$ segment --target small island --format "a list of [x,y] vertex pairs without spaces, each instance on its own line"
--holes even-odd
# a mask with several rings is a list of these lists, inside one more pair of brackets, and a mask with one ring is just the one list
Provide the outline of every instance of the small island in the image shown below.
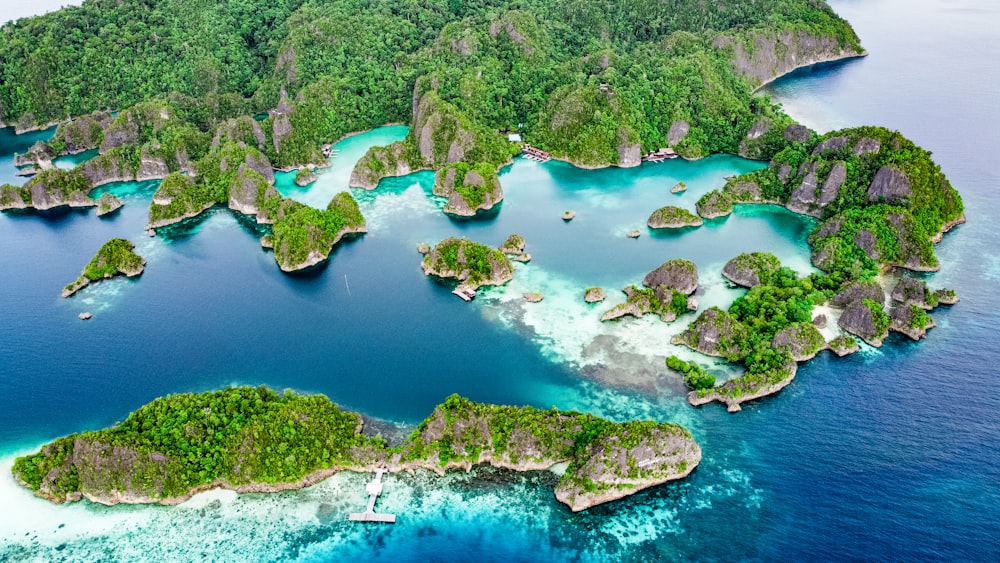
[[671,322],[684,313],[697,308],[696,302],[691,296],[698,287],[697,267],[692,261],[678,259],[666,262],[648,274],[643,281],[643,288],[638,288],[634,285],[623,288],[628,300],[605,312],[601,317],[601,321],[617,320],[625,316],[641,317],[646,314],[657,314],[665,322]]
[[682,208],[673,206],[665,206],[654,211],[647,220],[648,227],[655,229],[677,229],[687,227],[695,227],[703,225],[703,220],[699,217]]
[[464,238],[460,239],[451,237],[436,244],[425,257],[421,265],[425,275],[431,275],[441,278],[458,280],[459,284],[455,291],[469,297],[469,301],[475,294],[475,290],[484,285],[504,285],[513,278],[513,265],[503,252]]
[[44,445],[39,452],[16,459],[12,472],[17,481],[41,497],[60,504],[86,498],[99,504],[179,504],[199,492],[220,488],[242,492],[272,492],[307,487],[341,471],[368,472],[380,468],[393,472],[427,469],[441,475],[452,469],[467,470],[484,463],[517,471],[545,470],[559,463],[569,463],[555,487],[555,497],[575,512],[630,495],[649,487],[688,476],[701,461],[701,450],[688,431],[679,425],[649,421],[615,422],[576,412],[480,404],[453,394],[414,430],[402,446],[390,447],[382,437],[365,435],[360,415],[342,410],[323,395],[280,394],[263,386],[229,388],[221,391],[177,394],[157,399],[130,414],[122,423],[106,429],[73,434]]
[[97,254],[86,266],[78,279],[64,288],[62,292],[63,299],[71,296],[91,283],[121,275],[136,277],[144,272],[145,260],[134,252],[134,244],[127,240],[115,237],[102,245]]

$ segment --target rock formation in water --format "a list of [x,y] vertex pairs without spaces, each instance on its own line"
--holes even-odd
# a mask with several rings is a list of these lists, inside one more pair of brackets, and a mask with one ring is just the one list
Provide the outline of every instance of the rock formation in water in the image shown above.
[[647,220],[648,227],[655,229],[674,229],[686,227],[695,227],[700,226],[704,223],[701,218],[691,213],[685,209],[673,206],[665,206],[653,212]]
[[108,241],[100,248],[97,254],[87,265],[77,280],[62,290],[62,298],[71,296],[91,283],[121,275],[129,277],[136,277],[144,272],[145,260],[134,252],[134,244],[124,239],[116,238]]
[[[439,474],[484,463],[517,471],[544,470],[560,462],[570,464],[555,487],[555,497],[577,512],[689,474],[701,461],[701,450],[688,431],[681,426],[651,421],[614,422],[575,412],[479,404],[454,395],[438,406],[402,446],[389,448],[384,441],[361,434],[363,423],[358,414],[342,411],[323,396],[282,395],[265,388],[240,387],[217,392],[172,395],[157,400],[131,414],[124,422],[109,429],[72,435],[44,445],[39,452],[16,459],[12,471],[16,479],[42,497],[58,503],[84,498],[107,505],[152,503],[177,504],[202,491],[219,488],[248,492],[273,492],[310,486],[342,470],[363,472],[381,468],[394,472],[428,469]],[[172,441],[153,440],[171,424],[181,424],[194,439],[186,440],[183,448]],[[207,469],[201,462],[210,452],[221,460]],[[280,430],[287,420],[295,421],[295,432]],[[288,451],[294,452],[295,463],[288,463]],[[218,426],[218,419],[230,420],[230,424]],[[268,447],[250,447],[268,440]]]

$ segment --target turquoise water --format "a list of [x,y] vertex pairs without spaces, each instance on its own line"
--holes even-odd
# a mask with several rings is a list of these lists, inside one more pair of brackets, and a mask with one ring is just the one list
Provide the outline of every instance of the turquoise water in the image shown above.
[[[820,130],[868,122],[895,126],[932,151],[967,203],[969,221],[937,247],[944,268],[929,283],[957,288],[963,302],[933,315],[939,326],[920,344],[893,337],[885,347],[842,359],[824,355],[802,368],[792,386],[731,416],[716,404],[693,410],[683,399],[681,383],[661,369],[663,356],[677,351],[668,340],[689,318],[669,326],[653,319],[600,324],[599,313],[624,298],[617,290],[671,257],[691,258],[699,265],[703,306],[728,303],[737,295],[718,276],[724,260],[746,250],[769,249],[799,271],[808,270],[807,219],[761,206],[683,233],[656,236],[642,226],[651,210],[670,203],[692,209],[699,195],[760,164],[729,157],[587,172],[562,164],[518,161],[500,175],[506,198],[498,212],[475,220],[452,220],[440,212],[444,201],[431,195],[431,173],[384,181],[378,190],[354,192],[369,223],[369,234],[338,248],[328,265],[306,275],[284,276],[258,242],[254,224],[222,208],[152,239],[141,232],[156,182],[104,186],[126,202],[121,212],[105,220],[83,211],[0,214],[0,505],[0,560],[318,560],[362,556],[390,560],[665,560],[992,559],[998,551],[1000,393],[995,364],[1000,227],[989,216],[996,207],[997,76],[989,71],[1000,50],[991,33],[1000,19],[988,2],[831,2],[854,23],[872,57],[790,76],[769,89],[793,115]],[[165,393],[211,389],[238,382],[325,393],[337,402],[407,430],[452,391],[483,401],[574,408],[618,419],[644,417],[680,422],[692,430],[706,456],[691,477],[574,515],[553,499],[551,473],[514,474],[485,469],[438,478],[428,474],[389,476],[379,506],[400,516],[394,527],[349,526],[343,515],[362,506],[364,476],[343,473],[309,489],[273,495],[204,494],[178,507],[55,506],[34,498],[6,477],[14,457],[62,434],[112,424],[140,405]],[[496,245],[514,231],[525,236],[534,261],[518,268],[513,283],[463,304],[446,286],[422,276],[415,244],[457,235]],[[129,237],[149,263],[141,279],[104,281],[65,301],[57,296],[107,237]],[[392,127],[345,139],[331,169],[305,190],[279,175],[280,190],[317,207],[344,188],[353,162],[369,146],[400,138],[406,129]],[[583,288],[601,284],[610,294],[604,305],[583,304]],[[30,140],[0,135],[3,157]],[[525,291],[542,291],[545,301],[528,305],[520,296]],[[690,187],[683,195],[668,193],[679,179]],[[565,208],[578,212],[568,225],[559,218]],[[75,317],[82,309],[95,313],[86,324]],[[637,241],[624,237],[634,227],[643,233]],[[0,159],[0,174],[11,173],[9,161]]]

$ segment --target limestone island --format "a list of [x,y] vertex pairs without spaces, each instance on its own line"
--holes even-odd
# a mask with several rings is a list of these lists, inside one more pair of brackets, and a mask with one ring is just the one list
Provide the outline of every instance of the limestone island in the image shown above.
[[687,227],[697,227],[704,224],[701,218],[691,213],[685,209],[673,206],[665,206],[654,211],[649,217],[647,221],[648,227],[654,229],[675,229]]
[[513,265],[503,252],[464,238],[460,239],[452,237],[437,243],[424,258],[421,265],[425,275],[431,275],[441,278],[458,280],[459,284],[455,291],[466,300],[471,300],[475,295],[475,290],[484,285],[503,285],[513,279]]
[[134,277],[144,273],[145,260],[134,252],[134,244],[127,240],[119,238],[114,238],[103,244],[96,255],[86,266],[78,279],[63,289],[62,297],[67,298],[94,282],[122,275]]
[[[839,276],[814,273],[804,277],[781,265],[777,257],[767,253],[755,252],[738,255],[724,266],[723,275],[733,282],[750,290],[725,311],[714,307],[707,310],[674,339],[674,343],[683,345],[706,355],[743,363],[746,369],[743,375],[718,385],[707,385],[708,378],[699,377],[688,394],[688,402],[697,406],[713,401],[725,402],[730,412],[739,412],[741,403],[775,393],[792,382],[797,371],[797,364],[811,359],[825,348],[841,357],[857,351],[859,346],[851,334],[874,346],[881,346],[891,330],[915,339],[922,338],[935,323],[925,311],[941,303],[955,303],[957,298],[951,290],[929,291],[923,281],[903,277],[891,293],[899,304],[886,311],[887,292],[876,278],[842,282]],[[838,326],[844,332],[827,342],[818,327],[827,325],[826,315],[815,310],[821,306],[832,313],[838,312]],[[691,370],[678,363],[671,368],[687,377]],[[947,296],[943,302],[938,295]]]
[[680,315],[697,308],[697,304],[692,295],[698,287],[697,267],[692,261],[678,259],[666,262],[645,276],[642,289],[633,285],[623,288],[628,300],[605,312],[601,317],[601,321],[617,320],[625,316],[641,317],[646,314],[657,314],[665,322],[672,322]]
[[431,413],[400,446],[390,447],[382,437],[365,435],[359,414],[342,410],[323,395],[280,394],[265,387],[237,387],[213,392],[170,395],[145,404],[114,427],[68,435],[43,446],[37,453],[18,458],[11,469],[15,479],[38,496],[59,504],[84,499],[107,505],[156,503],[175,506],[199,492],[222,488],[244,493],[273,492],[307,487],[341,471],[368,472],[381,468],[393,473],[423,469],[442,475],[448,470],[467,470],[480,463],[518,471],[545,470],[562,463],[569,464],[555,487],[556,498],[575,512],[634,494],[640,490],[689,475],[701,461],[701,449],[686,429],[674,424],[645,421],[615,422],[576,412],[481,404],[453,395]]

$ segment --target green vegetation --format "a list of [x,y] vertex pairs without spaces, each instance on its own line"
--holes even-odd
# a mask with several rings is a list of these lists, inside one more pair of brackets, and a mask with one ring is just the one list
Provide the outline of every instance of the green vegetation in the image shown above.
[[685,209],[673,206],[665,206],[654,211],[648,219],[647,223],[650,228],[670,228],[682,226],[696,226],[702,224],[702,219]]
[[884,310],[882,304],[869,299],[863,299],[862,302],[871,312],[875,329],[874,333],[876,338],[881,339],[885,337],[891,324],[891,320],[889,316]]
[[56,168],[41,171],[21,188],[10,187],[8,198],[12,199],[15,191],[26,205],[42,209],[66,205],[88,205],[92,204],[88,196],[91,187],[85,176],[77,170],[65,170]]
[[494,203],[502,196],[496,171],[496,165],[487,162],[483,162],[473,166],[461,161],[447,165],[439,171],[433,190],[436,195],[448,197],[452,192],[459,193],[467,209],[476,210],[484,206],[487,202]]
[[86,266],[78,279],[64,289],[63,296],[68,296],[89,284],[90,282],[97,281],[119,275],[135,276],[141,274],[144,268],[145,260],[134,252],[134,244],[127,240],[119,238],[115,238],[104,243],[95,256]]
[[483,285],[500,285],[512,279],[513,266],[503,252],[464,238],[460,239],[452,237],[439,242],[424,259],[422,266],[425,273],[447,278],[455,278],[464,284],[476,287]]
[[150,207],[149,221],[152,226],[157,227],[163,224],[176,222],[178,219],[195,216],[213,205],[225,203],[228,199],[228,194],[180,173],[174,172],[165,177],[154,196],[154,200]]
[[[125,421],[108,429],[63,437],[36,454],[16,459],[13,473],[33,490],[60,497],[81,489],[92,494],[108,493],[113,490],[130,491],[140,497],[159,499],[187,494],[192,488],[222,480],[235,485],[257,482],[269,483],[294,482],[313,472],[353,461],[352,447],[365,445],[368,439],[358,433],[362,421],[358,415],[341,411],[323,395],[301,396],[288,393],[282,395],[266,388],[240,387],[210,393],[173,395],[155,400],[129,415]],[[67,452],[73,452],[73,464],[64,463]]]
[[743,253],[728,261],[723,270],[723,275],[738,284],[750,287],[763,284],[768,285],[774,283],[782,269],[780,261],[777,257],[770,253],[762,252]]
[[708,389],[715,387],[715,377],[699,365],[692,362],[687,362],[673,355],[666,358],[666,363],[667,367],[682,374],[685,382],[689,387],[695,390]]
[[[145,405],[111,428],[67,436],[45,446],[37,453],[16,459],[12,471],[15,477],[38,494],[59,502],[78,498],[81,493],[107,501],[117,501],[117,493],[136,502],[152,502],[184,496],[201,486],[297,483],[317,471],[343,469],[365,470],[376,464],[387,465],[394,471],[423,467],[437,469],[480,463],[485,458],[512,468],[542,468],[566,460],[571,464],[556,490],[575,495],[610,489],[623,479],[629,482],[633,491],[667,479],[680,477],[700,461],[700,450],[684,427],[648,421],[618,423],[574,412],[479,404],[452,394],[400,446],[391,449],[382,438],[361,435],[361,416],[341,410],[322,395],[279,394],[267,388],[238,387],[214,392],[171,395]],[[649,450],[659,457],[639,470],[636,457]]]
[[[728,183],[723,194],[736,201],[775,201],[824,219],[809,239],[814,248],[813,262],[840,280],[873,278],[885,265],[896,265],[920,270],[935,269],[939,266],[930,239],[948,223],[961,219],[964,208],[961,199],[928,153],[897,132],[879,127],[859,127],[832,132],[804,143],[791,142],[774,156],[769,167],[740,177]],[[751,182],[759,189],[759,196],[738,198],[733,187]],[[803,192],[800,186],[810,173],[817,187],[815,193]],[[843,172],[843,180],[838,183],[830,178],[837,167]]]
[[912,329],[916,329],[921,330],[927,328],[933,322],[930,316],[926,312],[925,310],[918,305],[914,304],[909,306],[910,316],[910,321],[908,327]]
[[339,192],[331,201],[325,210],[319,210],[289,199],[281,200],[280,208],[276,213],[277,218],[273,226],[273,242],[276,260],[283,271],[289,271],[312,265],[326,259],[336,243],[347,233],[365,232],[365,221],[359,209],[356,201],[349,192]]

